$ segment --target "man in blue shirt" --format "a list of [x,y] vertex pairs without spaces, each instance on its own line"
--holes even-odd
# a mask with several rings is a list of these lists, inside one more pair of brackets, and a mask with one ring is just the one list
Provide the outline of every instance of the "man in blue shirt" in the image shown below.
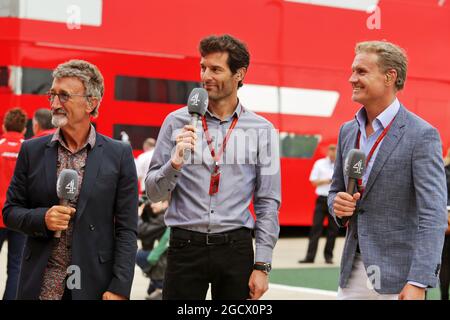
[[[213,299],[259,299],[268,287],[268,274],[271,268],[272,252],[279,234],[278,211],[281,202],[278,145],[278,137],[271,123],[243,107],[237,96],[238,89],[242,84],[249,65],[249,54],[245,45],[240,41],[228,35],[207,37],[200,42],[201,65],[201,80],[208,93],[209,105],[202,122],[203,130],[189,126],[190,116],[186,107],[168,115],[162,126],[146,180],[146,190],[151,201],[160,201],[171,197],[165,220],[171,231],[171,235],[163,293],[163,299],[205,299],[210,284]],[[193,161],[185,164],[184,155],[185,149],[192,149]],[[253,199],[256,222],[250,213],[249,206]],[[254,257],[251,230],[255,232],[255,255]]]

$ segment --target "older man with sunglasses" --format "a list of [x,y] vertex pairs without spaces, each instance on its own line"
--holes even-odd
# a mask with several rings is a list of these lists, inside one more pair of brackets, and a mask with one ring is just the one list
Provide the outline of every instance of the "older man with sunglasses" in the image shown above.
[[[96,66],[82,60],[72,60],[58,66],[53,73],[54,80],[48,95],[51,107],[53,125],[58,128],[54,134],[26,141],[22,147],[17,161],[16,170],[7,194],[7,199],[3,212],[5,222],[8,227],[28,235],[23,257],[18,293],[18,299],[41,299],[45,300],[96,299],[116,300],[129,298],[134,272],[134,265],[136,249],[137,213],[138,196],[136,171],[130,146],[97,133],[91,123],[91,117],[97,116],[104,89],[102,76]],[[66,206],[62,206],[57,196],[56,187],[57,178],[63,169],[74,169],[78,175],[78,186],[75,198]],[[60,237],[54,236],[60,232]]]

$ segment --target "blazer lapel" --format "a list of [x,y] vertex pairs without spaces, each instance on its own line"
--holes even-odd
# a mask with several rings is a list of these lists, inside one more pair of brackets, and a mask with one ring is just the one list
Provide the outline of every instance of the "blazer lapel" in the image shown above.
[[57,143],[53,142],[48,142],[45,151],[44,157],[45,165],[44,163],[45,171],[45,175],[47,184],[48,196],[48,200],[50,204],[59,203],[59,200],[57,196],[56,190],[57,176],[56,178],[57,166],[57,151],[58,147]]
[[373,166],[368,179],[367,184],[364,191],[363,198],[365,198],[370,191],[378,175],[381,171],[385,163],[390,156],[400,140],[404,133],[404,129],[406,120],[406,112],[405,107],[401,106],[391,128],[388,133],[383,140],[377,155],[374,161]]
[[84,212],[89,198],[92,193],[91,191],[95,183],[102,160],[103,148],[103,139],[98,133],[96,136],[96,142],[93,149],[89,151],[86,163],[86,166],[77,206],[76,220],[79,221],[81,216]]

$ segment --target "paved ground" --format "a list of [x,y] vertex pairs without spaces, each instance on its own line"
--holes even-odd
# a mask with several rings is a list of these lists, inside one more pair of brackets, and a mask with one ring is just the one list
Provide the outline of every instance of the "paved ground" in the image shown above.
[[[343,246],[343,238],[337,238],[334,254],[336,258],[333,265],[326,265],[322,254],[325,241],[323,237],[319,243],[318,253],[315,264],[300,265],[297,261],[304,258],[308,242],[307,238],[288,238],[279,240],[274,251],[273,264],[273,269],[295,269],[316,267],[326,268],[339,266],[339,260]],[[268,291],[263,298],[275,300],[298,300],[335,299],[335,292],[308,288],[304,288],[283,284],[283,285],[271,283]],[[144,277],[140,269],[136,267],[131,299],[144,299],[148,283],[148,279]],[[3,294],[6,278],[6,268],[7,244],[5,243],[0,254],[0,293]]]

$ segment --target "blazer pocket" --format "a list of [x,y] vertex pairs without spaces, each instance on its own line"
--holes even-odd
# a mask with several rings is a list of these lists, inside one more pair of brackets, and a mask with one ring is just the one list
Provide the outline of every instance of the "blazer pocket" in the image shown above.
[[106,181],[114,181],[118,178],[118,174],[101,174],[97,176],[97,180]]
[[112,174],[107,174],[105,175],[101,175],[97,176],[95,183],[95,190],[106,195],[108,195],[116,189],[118,181],[118,175]]
[[395,156],[397,157],[390,157],[385,163],[382,169],[383,170],[387,170],[397,172],[400,170],[404,170],[409,167],[410,167],[411,163],[406,156],[404,157],[399,157]]
[[99,251],[98,254],[100,263],[104,264],[105,263],[111,261],[113,258],[113,252],[111,251]]

